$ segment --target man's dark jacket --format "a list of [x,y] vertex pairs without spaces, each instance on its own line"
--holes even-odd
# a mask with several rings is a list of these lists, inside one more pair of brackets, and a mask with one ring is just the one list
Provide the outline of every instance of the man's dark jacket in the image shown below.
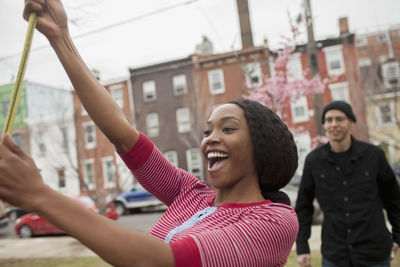
[[[341,170],[333,158],[329,143],[317,148],[308,155],[305,162],[302,178],[296,203],[296,211],[299,219],[300,229],[296,243],[298,255],[310,253],[308,242],[311,232],[313,208],[313,202],[316,198],[324,214],[321,237],[322,241],[321,252],[324,257],[340,266],[365,266],[389,259],[393,240],[400,245],[400,194],[399,185],[394,174],[387,161],[384,152],[378,147],[352,138],[351,154],[348,170]],[[392,228],[392,234],[387,230],[383,209],[387,210],[387,215]]]

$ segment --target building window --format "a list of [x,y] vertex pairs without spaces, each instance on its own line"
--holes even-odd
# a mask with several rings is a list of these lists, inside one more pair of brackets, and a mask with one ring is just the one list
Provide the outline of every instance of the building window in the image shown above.
[[292,118],[293,123],[297,123],[304,122],[309,120],[308,109],[307,99],[305,96],[301,96],[291,102],[291,106]]
[[178,156],[176,151],[168,151],[164,153],[164,155],[170,163],[171,163],[175,166],[178,167]]
[[178,131],[179,133],[190,132],[190,113],[188,108],[181,108],[176,110],[176,115],[177,125]]
[[350,100],[348,86],[348,82],[343,82],[339,83],[329,84],[329,88],[331,93],[332,100],[340,100],[350,103]]
[[210,93],[214,95],[219,94],[223,94],[225,91],[224,79],[223,70],[221,69],[217,69],[208,72],[208,77],[209,83]]
[[93,122],[88,122],[90,123],[84,123],[83,128],[84,128],[85,146],[86,149],[91,149],[96,147],[96,141],[97,143],[96,136],[96,130],[95,126]]
[[377,121],[380,126],[384,126],[393,125],[395,122],[395,105],[393,101],[382,103],[376,105],[376,113]]
[[252,88],[252,87],[261,85],[262,83],[262,74],[261,70],[260,63],[256,62],[252,63],[250,63],[245,66],[246,82],[248,88]]
[[118,104],[122,109],[124,105],[123,92],[123,85],[121,84],[116,84],[118,85],[113,85],[109,87],[112,97],[117,104]]
[[325,55],[328,73],[330,75],[338,75],[343,74],[345,70],[342,49],[342,45],[337,45],[339,46],[333,46],[324,48]]
[[156,92],[156,85],[154,80],[149,80],[151,81],[147,81],[143,82],[142,86],[143,92],[143,97],[145,102],[150,102],[156,100],[157,97]]
[[14,133],[12,136],[13,141],[20,147],[22,146],[22,139],[21,134],[17,133]]
[[150,137],[155,137],[159,135],[159,120],[158,113],[150,113],[146,115],[146,121],[147,131],[147,135]]
[[186,75],[182,74],[178,75],[173,76],[172,80],[173,84],[173,92],[175,96],[187,94],[187,86]]
[[359,59],[358,62],[359,67],[367,67],[371,66],[372,63],[370,58],[361,58],[363,59]]
[[290,81],[298,80],[302,78],[303,74],[301,59],[301,54],[299,53],[295,53],[297,54],[293,54],[289,60],[287,66],[287,80]]
[[270,56],[268,61],[269,67],[270,77],[274,77],[276,75],[275,66],[275,62],[273,57],[271,56]]
[[365,36],[358,36],[356,39],[356,45],[359,46],[366,46],[368,44],[367,37]]
[[399,66],[399,62],[389,62],[382,65],[382,71],[384,83],[385,87],[388,88],[396,86],[399,84],[400,72]]
[[389,38],[387,33],[380,33],[379,35],[378,33],[377,39],[381,42],[386,42]]
[[46,146],[44,137],[44,133],[40,131],[39,133],[38,131],[38,140],[37,138],[39,151],[39,156],[44,157],[46,154]]
[[67,127],[62,127],[60,128],[61,134],[61,145],[64,152],[68,152],[69,148],[68,150],[68,132]]
[[94,160],[92,159],[88,159],[84,161],[84,181],[90,190],[92,190],[95,188],[95,184],[94,167]]
[[60,168],[57,170],[58,178],[58,187],[60,188],[64,188],[66,187],[65,170],[64,168]]
[[6,100],[8,101],[3,101],[3,105],[2,103],[3,109],[3,116],[6,117],[8,112],[10,101]]
[[103,171],[104,183],[106,188],[111,188],[115,187],[115,170],[113,161],[113,157],[104,157],[102,160],[102,167]]
[[294,138],[297,147],[298,157],[298,169],[297,173],[301,175],[305,161],[305,159],[309,152],[311,152],[311,138],[309,133],[305,131],[305,133],[295,135]]
[[195,148],[190,149],[186,150],[186,154],[188,170],[190,173],[196,177],[201,179],[203,175],[203,167],[202,163],[200,150]]

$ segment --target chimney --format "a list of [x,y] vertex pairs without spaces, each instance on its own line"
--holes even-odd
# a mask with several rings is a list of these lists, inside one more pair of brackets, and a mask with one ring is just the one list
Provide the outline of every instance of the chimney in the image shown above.
[[340,35],[346,34],[349,33],[348,18],[346,17],[340,17],[339,19],[339,23]]
[[250,19],[248,4],[248,0],[237,0],[237,5],[239,18],[241,34],[242,45],[242,49],[253,47],[253,43],[251,26]]

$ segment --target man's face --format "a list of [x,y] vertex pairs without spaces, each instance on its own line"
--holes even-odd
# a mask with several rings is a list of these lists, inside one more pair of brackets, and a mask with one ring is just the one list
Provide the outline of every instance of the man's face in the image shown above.
[[345,113],[339,110],[332,109],[332,110],[327,111],[325,115],[325,121],[323,125],[324,128],[331,142],[341,142],[347,138],[350,138],[351,132],[351,128],[353,127],[354,123],[351,119],[349,119]]

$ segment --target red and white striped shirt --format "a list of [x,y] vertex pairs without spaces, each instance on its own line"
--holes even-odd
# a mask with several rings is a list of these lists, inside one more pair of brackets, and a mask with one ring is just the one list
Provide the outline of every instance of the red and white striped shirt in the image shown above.
[[[257,203],[227,203],[216,207],[216,210],[193,225],[173,235],[170,244],[172,248],[175,260],[175,266],[229,266],[284,266],[298,232],[298,223],[296,213],[290,206],[265,200]],[[141,133],[139,141],[126,153],[120,156],[143,187],[167,205],[168,209],[152,229],[150,235],[164,241],[171,231],[183,224],[199,211],[213,206],[213,201],[216,193],[203,182],[182,169],[177,168],[169,162],[148,138]]]

